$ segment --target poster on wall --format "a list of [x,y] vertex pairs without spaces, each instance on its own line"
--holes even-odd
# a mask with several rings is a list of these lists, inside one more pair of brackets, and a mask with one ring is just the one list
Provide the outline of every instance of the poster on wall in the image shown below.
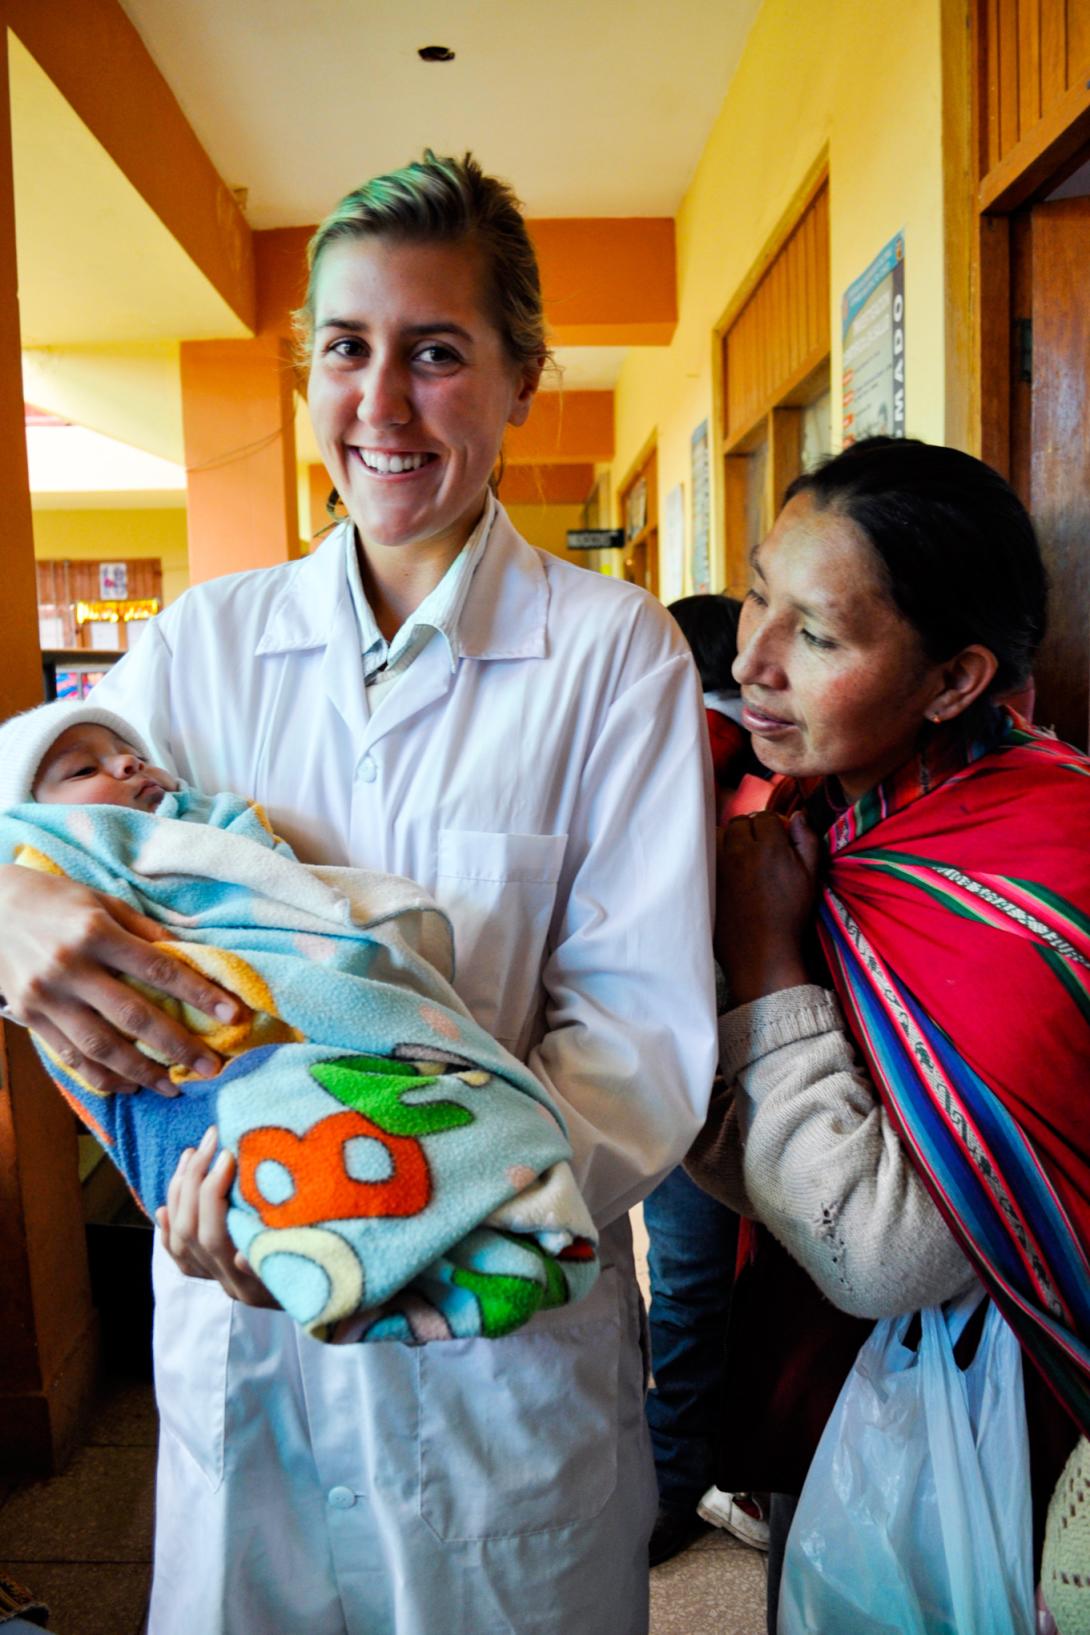
[[127,562],[100,562],[99,567],[99,600],[125,600],[128,596]]
[[704,420],[692,434],[691,444],[692,518],[692,538],[690,564],[690,593],[695,594],[707,593],[710,588],[710,483],[708,421]]
[[684,485],[679,483],[666,495],[664,514],[664,536],[661,562],[662,580],[661,600],[667,604],[681,596],[684,590],[685,521],[684,516]]
[[845,446],[870,435],[905,436],[905,359],[904,232],[897,234],[844,293],[842,307],[843,371],[843,441]]

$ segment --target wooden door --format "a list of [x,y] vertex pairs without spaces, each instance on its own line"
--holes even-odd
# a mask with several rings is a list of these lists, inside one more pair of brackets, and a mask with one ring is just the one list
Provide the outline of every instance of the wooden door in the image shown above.
[[640,585],[654,595],[658,596],[658,529],[648,527],[631,546],[626,546],[623,564],[623,577],[629,582]]
[[1050,578],[1049,631],[1037,664],[1037,721],[1054,727],[1061,737],[1085,749],[1090,736],[1090,197],[1040,204],[1027,212],[1017,236],[1023,240],[1014,268],[1015,349],[1011,474],[1035,520]]
[[625,580],[638,584],[658,597],[659,585],[658,499],[657,480],[657,450],[652,447],[620,492],[620,508],[625,537],[622,573]]

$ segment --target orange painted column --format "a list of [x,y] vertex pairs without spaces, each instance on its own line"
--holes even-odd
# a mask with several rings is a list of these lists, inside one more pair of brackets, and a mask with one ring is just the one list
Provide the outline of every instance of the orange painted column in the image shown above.
[[294,371],[289,341],[271,335],[250,341],[184,342],[181,347],[181,383],[187,478],[187,510],[190,582],[195,583],[239,570],[268,566],[297,557],[300,549],[294,426]]
[[[26,1032],[16,1026],[0,1023],[0,1350],[0,1469],[46,1473],[58,1467],[72,1446],[97,1369],[97,1321],[91,1304],[73,1116],[40,1068]],[[42,701],[43,689],[37,627],[36,587],[22,392],[6,36],[0,31],[0,486],[4,495],[4,526],[0,536],[0,573],[5,592],[0,599],[0,719]]]

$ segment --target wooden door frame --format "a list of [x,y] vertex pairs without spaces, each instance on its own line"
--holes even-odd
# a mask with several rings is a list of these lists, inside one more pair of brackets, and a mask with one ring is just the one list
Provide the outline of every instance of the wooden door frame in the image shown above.
[[985,163],[986,65],[979,20],[982,0],[941,0],[943,95],[946,441],[975,454],[1009,478],[1012,474],[1011,407],[1013,386],[1011,217],[1023,207],[1039,201],[1065,168],[1072,168],[1090,147],[1090,79],[1072,88],[989,172]]
[[713,546],[719,569],[711,575],[735,598],[744,595],[749,578],[748,562],[731,546],[743,531],[739,523],[745,507],[745,477],[743,461],[747,449],[767,436],[769,451],[767,480],[773,513],[786,486],[799,472],[801,409],[820,393],[818,381],[822,371],[829,372],[830,353],[816,364],[810,358],[794,380],[786,381],[779,397],[727,443],[727,403],[724,390],[724,343],[728,332],[822,189],[830,186],[829,153],[827,144],[821,148],[794,191],[780,217],[713,327],[711,338],[712,413],[711,438],[715,456],[712,466],[710,499],[713,510]]
[[653,468],[653,482],[648,482],[648,508],[644,526],[637,537],[630,541],[626,537],[622,550],[622,558],[644,549],[647,570],[641,584],[653,594],[658,597],[660,585],[658,479],[658,428],[656,425],[631,463],[617,491],[618,525],[628,534],[625,513],[628,494],[639,478]]

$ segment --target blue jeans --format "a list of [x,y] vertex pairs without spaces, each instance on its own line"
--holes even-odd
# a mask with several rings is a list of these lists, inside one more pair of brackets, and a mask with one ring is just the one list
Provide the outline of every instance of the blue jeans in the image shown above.
[[644,1218],[650,1242],[649,1263],[651,1289],[650,1332],[654,1382],[646,1407],[657,1474],[660,1504],[669,1509],[693,1509],[714,1479],[726,1333],[740,1217],[702,1191],[679,1166],[644,1200]]

